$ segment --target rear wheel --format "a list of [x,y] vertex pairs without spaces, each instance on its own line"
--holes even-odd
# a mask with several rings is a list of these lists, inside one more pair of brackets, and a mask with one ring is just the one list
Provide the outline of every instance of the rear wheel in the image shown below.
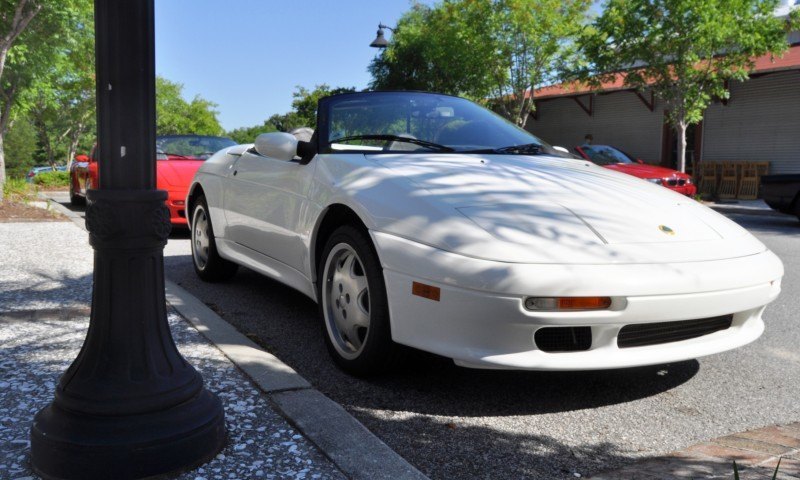
[[200,196],[197,200],[191,219],[191,245],[193,264],[196,273],[203,281],[214,282],[223,281],[232,277],[238,269],[238,265],[219,256],[217,249],[207,203],[204,196]]
[[367,234],[350,225],[336,229],[326,243],[319,267],[318,278],[319,304],[323,320],[324,336],[327,348],[337,365],[351,374],[366,375],[386,370],[399,363],[403,352],[403,347],[394,343],[391,339],[388,304],[383,274],[377,255]]

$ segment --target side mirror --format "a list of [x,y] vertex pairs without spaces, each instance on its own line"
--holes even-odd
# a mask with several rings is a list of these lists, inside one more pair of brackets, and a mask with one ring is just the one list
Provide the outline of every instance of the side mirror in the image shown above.
[[644,164],[646,163],[642,160],[637,158],[636,161],[636,162],[640,164]]
[[569,152],[565,147],[557,146],[553,146],[553,149],[560,152],[565,153],[569,153]]
[[291,161],[297,154],[297,150],[298,140],[294,135],[282,132],[273,132],[261,134],[255,139],[255,150],[261,155],[268,157],[286,161]]
[[89,158],[87,155],[83,154],[80,154],[75,156],[75,160],[76,162],[85,163],[89,162]]

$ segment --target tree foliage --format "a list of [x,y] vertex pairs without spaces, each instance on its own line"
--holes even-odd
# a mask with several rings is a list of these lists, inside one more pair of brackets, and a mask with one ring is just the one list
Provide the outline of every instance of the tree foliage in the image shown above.
[[75,155],[79,147],[85,148],[94,141],[95,111],[94,32],[92,2],[75,3],[76,8],[63,13],[61,32],[54,38],[41,38],[40,42],[57,41],[58,48],[51,48],[47,60],[32,78],[29,85],[20,95],[21,112],[28,116],[36,128],[39,146],[44,156],[43,161],[53,166],[57,163],[68,163]]
[[261,124],[249,127],[240,127],[227,132],[228,136],[240,144],[252,143],[259,134],[277,131],[286,132],[302,127],[316,128],[316,115],[317,103],[320,98],[331,95],[342,93],[354,92],[356,88],[332,87],[322,83],[311,90],[298,85],[293,93],[292,111],[282,114],[274,114]]
[[565,64],[574,51],[574,40],[580,32],[592,0],[446,0],[432,8],[417,4],[402,17],[387,49],[373,60],[369,68],[373,78],[371,87],[375,89],[420,89],[464,96],[479,100],[485,100],[502,115],[524,127],[533,106],[533,92],[537,86],[558,80]]
[[36,165],[37,143],[37,133],[31,121],[25,115],[15,121],[8,129],[4,137],[6,172],[10,178],[20,178],[24,176],[30,168]]
[[709,104],[716,98],[728,98],[726,81],[747,79],[754,66],[754,58],[769,53],[779,55],[787,49],[786,31],[788,27],[786,20],[773,16],[779,0],[608,0],[602,13],[585,33],[581,41],[583,53],[592,62],[583,73],[583,78],[598,85],[624,71],[624,85],[641,90],[650,89],[666,104],[668,121],[678,131],[679,151],[679,170],[685,171],[685,132],[688,125],[699,122]]
[[162,77],[156,77],[156,130],[158,135],[181,134],[214,135],[221,135],[223,130],[217,118],[216,104],[197,95],[190,101],[186,101],[183,97],[183,85],[166,79]]
[[91,0],[0,0],[0,183],[5,182],[5,171],[4,136],[16,117],[26,113],[26,92],[34,82],[48,71],[56,58],[70,49],[72,44],[67,40],[74,25],[73,20],[83,12],[91,10]]
[[461,95],[479,99],[485,98],[491,90],[492,70],[487,60],[492,54],[492,45],[486,41],[486,36],[475,35],[470,31],[474,26],[467,26],[466,17],[459,10],[465,2],[448,2],[434,7],[421,4],[416,4],[400,18],[387,48],[373,59],[368,68],[372,78],[370,88],[376,90],[419,90]]

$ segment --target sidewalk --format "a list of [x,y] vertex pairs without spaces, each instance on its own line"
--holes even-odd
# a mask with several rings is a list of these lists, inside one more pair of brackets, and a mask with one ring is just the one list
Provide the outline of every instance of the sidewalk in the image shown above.
[[[226,448],[207,465],[177,477],[184,480],[288,478],[303,479],[376,478],[424,478],[420,473],[389,449],[339,406],[316,391],[292,369],[254,345],[177,286],[168,287],[168,319],[176,343],[183,356],[200,371],[209,389],[219,395],[224,405],[229,439]],[[0,248],[4,259],[0,274],[0,479],[35,479],[29,464],[29,429],[34,414],[53,399],[55,384],[78,353],[87,329],[92,281],[93,255],[86,233],[71,222],[0,223]],[[217,338],[216,345],[203,337]]]
[[756,215],[767,215],[784,216],[784,214],[771,209],[762,199],[756,200],[729,200],[707,201],[701,201],[701,203],[721,213],[743,214]]
[[742,479],[771,479],[780,459],[780,464],[776,480],[800,479],[800,422],[787,425],[778,425],[748,431],[713,439],[663,457],[639,461],[621,469],[599,474],[589,480],[715,479],[733,479],[733,462],[736,461]]

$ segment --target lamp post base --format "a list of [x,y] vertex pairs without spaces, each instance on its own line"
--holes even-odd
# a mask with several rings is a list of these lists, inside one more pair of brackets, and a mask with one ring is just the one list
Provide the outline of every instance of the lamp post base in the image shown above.
[[46,480],[109,479],[141,479],[189,470],[212,459],[225,444],[226,436],[221,404],[218,398],[203,389],[199,395],[187,402],[169,409],[151,413],[117,417],[95,416],[70,412],[52,404],[37,413],[31,432],[31,450],[33,470]]
[[88,194],[87,225],[95,255],[91,319],[86,339],[78,356],[59,381],[53,402],[36,415],[31,430],[31,465],[43,478],[60,480],[141,479],[187,470],[210,459],[223,447],[226,439],[223,408],[219,398],[204,388],[201,376],[179,353],[172,338],[167,320],[163,268],[163,249],[170,231],[169,213],[164,203],[168,192],[153,190],[90,190]]

